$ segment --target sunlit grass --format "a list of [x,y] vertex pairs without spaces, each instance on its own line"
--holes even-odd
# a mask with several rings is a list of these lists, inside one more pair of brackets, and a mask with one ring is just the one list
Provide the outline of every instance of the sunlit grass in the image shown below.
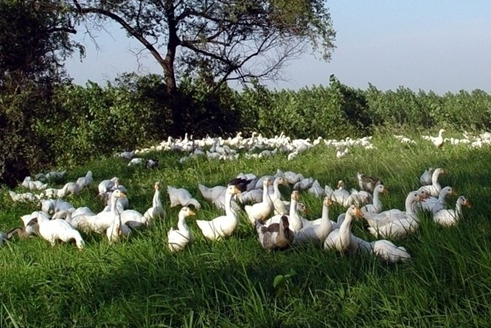
[[[181,153],[155,153],[161,162],[158,170],[129,167],[119,158],[102,159],[68,172],[67,180],[72,181],[92,169],[95,182],[88,190],[68,199],[74,206],[88,206],[96,212],[104,207],[96,198],[98,182],[117,175],[127,188],[131,207],[143,212],[150,206],[155,181],[187,189],[200,200],[203,206],[196,216],[200,219],[210,219],[222,213],[201,198],[197,184],[222,185],[242,171],[262,175],[291,170],[318,179],[320,183],[333,186],[339,178],[345,179],[349,188],[358,188],[355,178],[357,171],[380,177],[391,192],[381,198],[385,208],[403,208],[406,194],[419,186],[419,175],[429,166],[447,168],[450,174],[441,177],[441,185],[451,185],[471,199],[473,207],[464,213],[465,219],[455,228],[443,228],[435,225],[428,215],[421,215],[421,230],[407,238],[393,241],[407,248],[413,259],[403,264],[387,264],[365,254],[343,255],[310,246],[281,252],[266,252],[259,245],[255,232],[243,213],[237,232],[225,241],[213,242],[206,241],[191,218],[187,220],[195,236],[195,242],[178,254],[169,253],[166,242],[166,231],[177,223],[178,208],[169,208],[167,194],[162,193],[168,219],[154,222],[149,230],[136,233],[130,239],[111,246],[104,236],[84,235],[87,245],[81,253],[71,244],[58,244],[53,248],[42,239],[13,240],[0,249],[0,327],[294,327],[349,326],[385,327],[430,326],[434,327],[485,326],[491,322],[491,225],[489,217],[491,206],[487,198],[491,190],[488,165],[491,159],[491,148],[471,149],[466,146],[446,147],[440,151],[413,133],[417,146],[401,145],[389,132],[372,138],[376,149],[353,148],[349,157],[337,159],[334,150],[321,145],[288,162],[284,154],[267,159],[241,159],[231,162],[202,159],[178,163]],[[0,195],[3,206],[0,216],[0,230],[5,231],[20,224],[19,216],[38,209],[37,205],[13,203],[4,189]],[[309,207],[308,218],[319,218],[321,213],[321,200],[302,192],[302,199]],[[363,221],[357,221],[352,229],[355,234],[368,240],[375,240],[366,231]],[[272,285],[276,276],[295,272],[279,286]],[[333,220],[343,209],[335,205],[330,214]],[[287,187],[282,190],[286,199],[292,189]],[[453,206],[456,196],[448,201]]]

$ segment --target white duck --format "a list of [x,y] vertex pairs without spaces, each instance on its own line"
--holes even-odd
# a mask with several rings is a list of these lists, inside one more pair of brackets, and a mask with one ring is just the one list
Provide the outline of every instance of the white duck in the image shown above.
[[113,218],[112,224],[107,228],[106,233],[109,243],[118,242],[122,235],[128,235],[131,231],[128,226],[123,225],[121,215],[117,211],[117,200],[121,198],[126,198],[126,195],[122,191],[118,190],[112,193],[111,208],[111,214]]
[[283,215],[288,214],[288,210],[281,198],[281,193],[279,189],[279,185],[287,185],[288,183],[286,179],[282,177],[276,177],[274,181],[273,186],[274,191],[272,195],[270,195],[270,197],[273,203],[274,207],[274,213],[276,214]]
[[373,193],[373,197],[372,204],[368,204],[364,205],[361,209],[364,214],[367,213],[379,213],[381,212],[383,208],[382,203],[380,199],[380,194],[384,194],[388,193],[388,189],[382,184],[378,184],[374,189]]
[[17,193],[13,191],[9,190],[9,194],[11,198],[14,202],[24,202],[28,201],[32,202],[36,202],[39,200],[36,196],[36,195],[30,192],[22,193]]
[[64,242],[67,242],[74,239],[78,248],[80,250],[84,247],[85,243],[80,234],[78,230],[74,229],[69,223],[64,220],[58,219],[50,220],[42,215],[37,216],[37,220],[39,227],[39,235],[44,239],[50,242],[51,246],[55,246],[56,240],[60,240]]
[[263,195],[262,202],[251,205],[246,205],[244,208],[248,216],[249,220],[251,224],[255,224],[255,220],[264,221],[271,216],[274,210],[274,205],[269,195],[268,187],[271,185],[271,178],[267,177],[263,179]]
[[43,190],[47,188],[47,184],[43,183],[40,181],[32,181],[31,177],[27,176],[24,180],[22,184],[22,186],[30,190]]
[[165,212],[164,212],[160,196],[161,192],[161,186],[160,182],[156,182],[154,186],[155,191],[154,194],[152,201],[152,207],[151,207],[144,213],[144,217],[147,221],[147,225],[150,224],[150,221],[157,218],[161,217],[165,217]]
[[63,219],[69,223],[73,228],[78,229],[78,226],[80,221],[84,216],[89,215],[96,215],[95,213],[90,210],[90,208],[86,207],[80,207],[82,208],[78,208],[72,212],[73,211],[67,210],[62,210],[57,212],[53,215],[52,219]]
[[289,184],[293,185],[300,181],[304,179],[304,177],[302,174],[293,172],[294,171],[286,171],[288,172],[284,172],[282,176],[286,179]]
[[88,214],[83,214],[78,221],[78,226],[82,231],[87,232],[92,231],[96,233],[101,234],[106,231],[114,222],[115,216],[119,215],[117,208],[117,200],[120,198],[125,198],[120,195],[125,194],[120,190],[115,190],[111,195],[111,205],[109,211],[103,211],[98,213],[94,215]]
[[381,213],[372,213],[366,212],[363,217],[365,218],[368,223],[370,227],[379,227],[387,224],[393,221],[404,219],[408,217],[412,217],[417,218],[417,214],[414,209],[413,204],[423,199],[424,198],[419,196],[425,192],[423,191],[420,192],[416,191],[411,191],[407,196],[405,202],[405,212],[398,209],[392,209],[380,212]]
[[69,195],[74,195],[78,194],[83,190],[83,186],[75,182],[69,182],[65,184],[61,190],[57,191],[57,195],[60,199],[61,198],[65,197]]
[[[420,201],[424,201],[425,197],[424,199],[418,192],[413,192],[407,197],[406,202],[406,212],[400,212],[400,214],[385,216],[390,220],[385,224],[381,225],[379,220],[378,225],[367,227],[370,233],[376,236],[381,236],[385,238],[392,237],[403,237],[415,231],[419,228],[419,219],[417,215],[414,211],[412,206],[414,202]],[[365,214],[366,219],[367,214]]]
[[192,196],[189,191],[183,188],[176,188],[171,186],[167,186],[167,191],[171,202],[170,207],[173,207],[178,205],[185,206],[193,205],[196,209],[200,209],[201,207],[200,203],[194,198]]
[[64,210],[70,211],[71,210],[75,210],[74,206],[70,203],[62,200],[63,199],[50,199],[46,200],[41,201],[41,207],[42,211],[48,214],[52,215],[57,212]]
[[115,189],[116,180],[117,182],[118,178],[116,177],[111,178],[113,179],[109,179],[103,180],[99,183],[98,188],[99,193],[99,197],[105,197],[106,193]]
[[333,222],[329,218],[329,206],[332,205],[332,200],[326,196],[323,203],[322,217],[318,223],[314,221],[309,225],[303,225],[302,229],[295,232],[295,237],[293,243],[301,245],[310,243],[322,245],[322,244],[332,230],[333,228]]
[[315,181],[312,177],[308,177],[310,178],[305,178],[301,180],[294,184],[293,189],[298,190],[306,190],[310,189]]
[[226,186],[222,186],[208,187],[204,185],[200,184],[198,184],[198,188],[205,199],[213,203],[220,197],[223,195],[223,197],[227,188]]
[[210,240],[217,240],[229,236],[234,232],[238,225],[239,221],[237,214],[232,210],[231,205],[232,200],[233,196],[240,193],[240,191],[235,185],[231,185],[227,187],[226,195],[225,208],[225,216],[220,216],[210,221],[201,220],[197,220],[196,222],[201,231],[206,238]]
[[190,209],[190,208],[186,206],[181,208],[178,217],[178,229],[171,228],[167,233],[169,250],[172,252],[176,252],[181,250],[190,243],[192,242],[193,238],[192,233],[186,223],[186,218],[190,216],[194,216],[195,212]]
[[91,185],[93,181],[93,178],[92,171],[89,170],[84,177],[79,177],[76,182],[76,184],[80,185],[82,188],[87,187]]
[[410,260],[411,256],[405,248],[401,246],[397,246],[390,241],[384,239],[371,242],[367,242],[363,240],[358,238],[359,248],[366,251],[371,254],[372,254],[386,262],[395,263]]
[[452,187],[448,186],[443,188],[442,188],[438,196],[439,197],[430,197],[423,202],[418,203],[418,204],[422,210],[431,212],[434,214],[439,211],[445,208],[446,202],[446,198],[450,195],[456,195],[456,193]]
[[439,182],[438,181],[440,175],[448,173],[447,172],[447,171],[441,168],[436,168],[432,175],[432,184],[430,185],[426,185],[419,188],[418,190],[424,190],[426,191],[431,195],[429,196],[438,197],[439,194],[441,190],[441,186]]
[[41,211],[35,211],[30,214],[22,215],[21,218],[22,222],[23,220],[25,236],[29,236],[38,235],[39,233],[39,228],[38,219],[40,218],[49,220],[50,216],[46,213]]
[[[262,188],[260,189],[255,189],[247,191],[242,192],[236,197],[237,201],[243,204],[251,203],[253,204],[257,203],[261,203],[263,200],[263,190]],[[223,196],[222,195],[224,201],[224,194]]]
[[315,180],[312,185],[308,190],[309,193],[314,195],[315,196],[320,198],[324,196],[325,196],[325,190],[320,184],[318,180]]
[[[299,190],[293,190],[291,196],[290,209],[288,218],[289,224],[289,228],[294,232],[298,231],[298,230],[302,229],[303,225],[302,218],[299,216],[298,211],[301,203],[299,203],[300,195]],[[263,225],[268,226],[274,223],[280,223],[282,215],[275,215],[269,219]]]
[[430,139],[437,148],[441,148],[442,147],[444,143],[443,132],[445,132],[445,130],[444,129],[440,129],[437,137],[433,137]]
[[435,213],[433,217],[434,222],[440,225],[447,226],[452,226],[457,224],[459,220],[463,218],[462,206],[469,207],[470,209],[471,205],[468,199],[464,196],[461,196],[457,199],[455,209],[443,209]]
[[356,237],[352,235],[351,230],[352,221],[356,217],[362,217],[363,214],[359,208],[352,204],[347,210],[342,223],[339,229],[336,229],[329,233],[327,237],[324,242],[324,249],[328,250],[332,249],[341,252],[355,253],[359,246]]
[[338,180],[337,184],[337,188],[332,194],[332,195],[331,199],[335,202],[339,204],[343,205],[347,202],[348,202],[350,196],[350,192],[349,191],[345,189],[345,184],[343,180]]
[[434,168],[430,167],[424,171],[420,177],[420,182],[422,186],[429,185],[433,184],[432,183],[432,175],[435,170]]

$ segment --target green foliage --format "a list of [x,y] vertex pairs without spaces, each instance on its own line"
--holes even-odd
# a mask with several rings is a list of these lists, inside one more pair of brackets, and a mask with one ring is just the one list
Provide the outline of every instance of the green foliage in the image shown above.
[[44,165],[54,162],[55,156],[50,147],[51,138],[38,133],[38,124],[49,119],[49,114],[57,112],[57,105],[53,100],[54,90],[66,79],[60,62],[78,46],[70,41],[68,35],[72,30],[68,21],[64,15],[60,15],[47,8],[53,5],[58,1],[28,1],[9,0],[0,2],[0,140],[0,184],[6,183],[10,185],[16,184],[17,180],[22,179],[32,171],[38,170]]
[[225,136],[237,133],[243,125],[241,120],[242,116],[240,108],[237,102],[238,93],[226,85],[222,85],[220,88],[216,89],[214,83],[201,78],[196,79],[184,78],[181,83],[179,90],[178,101],[178,107],[181,117],[180,127],[183,132],[187,132],[198,138],[201,138],[207,135],[218,136]]

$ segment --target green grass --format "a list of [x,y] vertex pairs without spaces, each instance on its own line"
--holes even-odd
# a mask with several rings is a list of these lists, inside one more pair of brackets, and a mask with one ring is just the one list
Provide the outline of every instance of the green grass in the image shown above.
[[[488,165],[491,161],[491,148],[471,149],[465,146],[446,147],[440,151],[416,136],[417,146],[404,146],[388,134],[374,135],[375,150],[353,149],[350,157],[337,160],[335,150],[320,146],[288,162],[284,154],[268,159],[225,162],[203,159],[179,164],[180,153],[157,153],[161,164],[158,170],[127,167],[126,162],[118,158],[102,159],[67,172],[67,181],[73,181],[89,169],[93,171],[95,183],[88,190],[68,199],[75,206],[88,206],[94,210],[102,210],[102,205],[96,200],[97,182],[117,175],[127,188],[131,206],[142,213],[151,205],[154,182],[186,188],[202,202],[197,218],[210,219],[222,213],[202,199],[197,186],[200,182],[208,186],[222,185],[242,171],[259,175],[274,174],[277,168],[301,173],[333,186],[338,178],[346,179],[348,187],[356,187],[356,171],[381,177],[391,192],[381,198],[385,208],[403,208],[406,193],[418,187],[420,173],[429,166],[447,168],[450,174],[441,177],[441,185],[451,185],[471,200],[474,207],[464,212],[465,220],[454,228],[441,228],[423,214],[421,227],[417,233],[395,242],[406,247],[413,257],[410,262],[393,265],[364,254],[348,256],[311,247],[266,253],[260,246],[254,230],[243,213],[237,232],[225,241],[211,242],[205,240],[192,219],[187,219],[196,241],[179,254],[169,253],[166,242],[166,231],[177,222],[178,208],[170,208],[166,192],[162,197],[167,213],[167,221],[156,221],[149,230],[138,232],[128,240],[110,246],[104,236],[85,234],[86,248],[80,253],[73,244],[58,244],[53,248],[43,239],[13,240],[0,249],[0,327],[354,327],[433,327],[488,326],[491,321],[491,224],[489,218],[491,204],[488,199],[491,189]],[[37,205],[13,203],[3,189],[1,195],[0,230],[5,231],[20,224],[19,216],[38,209]],[[309,218],[320,217],[322,201],[304,192],[301,199],[309,206]],[[366,231],[364,223],[358,220],[352,229],[355,234],[368,240],[375,240]],[[273,283],[278,275],[288,275],[276,288]],[[333,220],[343,209],[335,206],[330,214]],[[284,197],[288,197],[290,190],[284,188]]]

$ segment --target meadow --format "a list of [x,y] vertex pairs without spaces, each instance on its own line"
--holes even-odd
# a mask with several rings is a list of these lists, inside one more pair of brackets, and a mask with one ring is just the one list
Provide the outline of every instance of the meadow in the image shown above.
[[[289,161],[284,153],[260,159],[240,157],[233,162],[200,158],[179,163],[181,152],[151,152],[144,156],[159,158],[159,168],[129,167],[124,159],[111,156],[90,161],[67,172],[65,181],[74,181],[91,169],[95,182],[80,194],[66,198],[75,206],[88,206],[96,212],[104,207],[97,198],[97,184],[116,175],[127,188],[131,207],[143,213],[151,205],[155,182],[188,189],[201,203],[196,219],[211,219],[223,213],[200,196],[198,182],[207,186],[224,185],[239,173],[253,173],[258,176],[274,174],[277,169],[297,172],[331,186],[339,179],[345,179],[348,188],[358,188],[356,172],[381,177],[390,192],[381,199],[385,209],[394,208],[403,209],[406,193],[419,187],[419,175],[429,167],[442,167],[449,171],[440,179],[442,186],[450,185],[469,198],[473,207],[464,211],[464,218],[456,227],[446,228],[435,225],[428,214],[420,214],[421,226],[416,233],[393,242],[406,248],[413,258],[409,262],[389,264],[365,253],[348,255],[313,247],[293,247],[280,252],[262,250],[257,238],[257,233],[242,211],[238,230],[226,240],[212,242],[205,240],[191,217],[187,221],[195,237],[194,243],[177,254],[168,251],[166,239],[168,228],[176,225],[179,208],[170,208],[166,192],[162,194],[166,218],[116,244],[109,244],[105,235],[85,234],[86,247],[80,252],[73,244],[58,243],[54,248],[41,238],[13,239],[0,248],[0,327],[355,327],[424,327],[489,326],[491,319],[491,228],[489,195],[491,188],[488,165],[491,161],[491,147],[472,148],[467,145],[445,145],[440,149],[421,137],[422,131],[405,132],[416,144],[403,144],[389,131],[373,134],[374,149],[352,147],[348,156],[337,159],[335,151],[321,143]],[[36,204],[13,202],[4,187],[1,192],[0,231],[6,231],[21,224],[20,216],[39,209]],[[308,208],[307,219],[319,218],[323,200],[303,191],[301,198]],[[366,230],[366,222],[358,220],[351,231],[365,240],[376,240]],[[329,214],[332,221],[345,209],[336,205]],[[292,189],[285,186],[281,193],[287,200]],[[448,131],[447,136],[462,137],[461,131]],[[448,200],[449,207],[454,207],[456,196]]]

